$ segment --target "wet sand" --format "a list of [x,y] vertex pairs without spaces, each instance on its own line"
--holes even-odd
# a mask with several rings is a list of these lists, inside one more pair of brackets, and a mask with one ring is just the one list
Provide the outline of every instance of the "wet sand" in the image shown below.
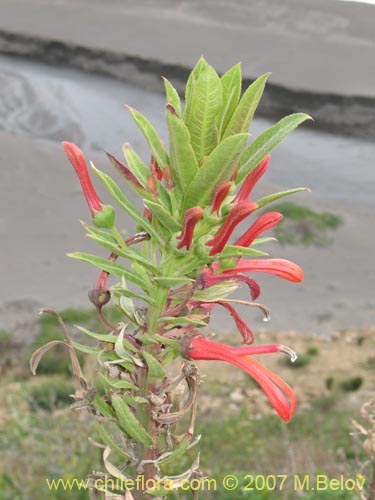
[[[160,80],[154,72],[143,74],[140,69],[145,60],[147,68],[190,67],[202,51],[220,71],[242,58],[245,76],[251,78],[272,68],[274,82],[293,91],[302,89],[301,100],[313,98],[311,92],[326,99],[324,114],[333,115],[339,96],[372,99],[375,87],[374,50],[374,6],[341,2],[289,0],[281,5],[273,0],[261,0],[252,3],[236,0],[229,8],[227,2],[158,2],[158,8],[151,2],[110,1],[104,5],[98,1],[3,0],[0,9],[0,30],[69,43],[131,55],[133,66],[124,66],[126,80],[137,82],[138,88],[101,76],[94,77],[71,70],[57,70],[23,62],[0,60],[1,99],[0,104],[0,236],[3,250],[0,268],[3,284],[0,294],[0,328],[13,328],[19,337],[30,336],[38,307],[89,307],[87,292],[94,284],[97,276],[96,270],[67,258],[64,253],[76,250],[96,252],[95,246],[85,239],[78,219],[88,219],[87,209],[73,172],[56,143],[63,139],[77,141],[100,168],[111,170],[100,149],[108,149],[118,154],[121,143],[127,141],[147,160],[147,148],[121,105],[126,102],[146,113],[163,136],[164,100],[160,95],[142,91],[139,86],[155,88]],[[293,259],[305,269],[305,283],[298,285],[283,282],[273,277],[257,276],[262,286],[261,300],[271,307],[272,321],[265,326],[254,310],[243,314],[253,327],[327,334],[338,329],[371,326],[375,320],[373,248],[375,243],[374,196],[374,142],[317,132],[312,123],[295,133],[273,154],[272,167],[259,194],[272,192],[279,187],[309,186],[313,192],[294,199],[319,211],[326,210],[343,215],[344,223],[334,234],[334,243],[326,248],[269,246],[270,255]],[[371,134],[373,117],[367,118],[356,100],[351,108],[344,107],[334,119],[339,122],[344,115],[349,123],[355,115],[366,122],[367,137]],[[232,320],[218,310],[212,327],[228,331],[233,329]],[[270,121],[259,119],[254,122],[253,136],[271,125]],[[91,72],[87,59],[77,52],[75,61],[78,67]],[[27,47],[15,40],[10,53],[23,54]],[[58,53],[62,46],[51,41],[52,55]],[[0,42],[0,50],[9,51],[9,45]],[[120,227],[130,230],[124,217]],[[133,67],[136,78],[128,71]]]

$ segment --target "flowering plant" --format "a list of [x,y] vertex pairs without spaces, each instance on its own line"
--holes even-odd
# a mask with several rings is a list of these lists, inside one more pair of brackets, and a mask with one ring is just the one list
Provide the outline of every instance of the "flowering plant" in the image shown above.
[[[276,212],[256,213],[273,201],[304,189],[299,188],[270,195],[254,201],[249,199],[255,185],[268,169],[271,152],[288,134],[309,117],[299,112],[284,118],[248,145],[250,125],[269,75],[265,74],[252,83],[241,96],[241,65],[234,66],[220,78],[212,67],[201,57],[187,80],[184,111],[177,92],[168,80],[164,80],[167,98],[166,117],[169,134],[169,152],[147,119],[137,111],[128,107],[129,112],[146,139],[151,151],[150,166],[144,163],[128,143],[124,145],[124,163],[110,154],[109,158],[130,188],[143,199],[144,209],[141,213],[112,179],[92,165],[93,170],[117,204],[137,225],[136,233],[125,241],[115,224],[115,209],[99,198],[90,179],[85,157],[75,144],[64,142],[63,147],[78,176],[91,214],[93,225],[83,224],[89,237],[111,253],[108,258],[82,253],[71,253],[71,257],[90,263],[100,270],[98,283],[88,296],[109,332],[103,335],[80,327],[81,331],[98,342],[97,346],[79,344],[66,332],[65,344],[71,356],[77,388],[73,408],[90,411],[97,418],[98,446],[103,448],[103,460],[106,472],[92,474],[91,498],[109,498],[108,488],[98,486],[97,479],[105,476],[123,480],[140,475],[143,480],[132,493],[116,485],[111,498],[136,498],[163,497],[171,487],[176,488],[186,479],[200,477],[198,457],[187,471],[174,477],[163,475],[164,467],[181,456],[200,439],[194,438],[199,372],[192,360],[215,360],[228,362],[247,372],[259,385],[280,417],[288,423],[296,407],[295,393],[284,381],[252,357],[257,354],[284,352],[295,358],[294,351],[282,345],[253,346],[254,337],[250,328],[235,308],[236,303],[259,308],[268,318],[268,308],[256,301],[260,293],[260,286],[248,273],[268,273],[292,282],[303,281],[303,272],[297,265],[284,259],[269,259],[259,247],[273,239],[262,235],[281,221],[282,215]],[[206,333],[212,311],[216,305],[224,307],[232,317],[241,337],[243,346],[235,347],[212,341]],[[100,384],[89,383],[82,374],[76,354],[76,349],[96,357]],[[113,326],[106,317],[105,308],[110,302],[123,313],[123,321]],[[243,282],[249,289],[251,301],[230,300],[230,295]],[[34,354],[30,364],[34,374],[42,354],[59,341],[48,343]],[[238,225],[245,219],[251,219],[244,233],[231,242]],[[179,372],[172,376],[170,362],[183,358]],[[109,274],[120,279],[112,288],[107,284]],[[151,488],[149,480],[159,480],[157,490]],[[182,420],[188,415],[187,429],[181,431]]]

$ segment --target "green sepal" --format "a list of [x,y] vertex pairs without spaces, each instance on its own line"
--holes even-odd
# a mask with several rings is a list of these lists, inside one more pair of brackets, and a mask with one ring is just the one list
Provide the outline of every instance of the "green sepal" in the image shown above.
[[104,228],[109,229],[113,228],[114,224],[115,216],[115,212],[114,208],[110,205],[102,205],[102,210],[98,211],[94,211],[94,216],[92,220],[95,225],[100,228]]
[[147,364],[148,368],[148,375],[149,379],[153,380],[164,379],[165,377],[165,372],[162,366],[158,360],[151,354],[146,351],[143,351],[142,354]]
[[225,138],[238,133],[248,132],[252,120],[255,112],[263,93],[265,85],[270,73],[266,73],[254,81],[248,88],[243,95],[239,103],[232,116],[223,136]]
[[312,119],[309,115],[302,113],[296,113],[285,117],[276,124],[257,137],[254,141],[242,154],[240,160],[239,173],[235,181],[236,184],[240,184],[246,176],[250,173],[252,169],[256,167],[265,156],[269,153],[291,133],[300,124],[307,120]]
[[303,191],[310,191],[306,188],[294,188],[296,189],[292,189],[285,191],[280,192],[265,196],[260,199],[256,201],[258,208],[261,208],[281,198]]
[[114,408],[116,415],[119,421],[119,425],[131,438],[147,447],[151,447],[153,443],[152,437],[148,433],[136,418],[122,397],[116,394],[112,394],[111,399],[112,404]]
[[140,113],[131,107],[127,106],[135,122],[143,134],[150,147],[152,154],[154,157],[160,168],[164,168],[165,166],[169,164],[169,160],[168,155],[163,146],[161,140],[153,127],[147,119]]

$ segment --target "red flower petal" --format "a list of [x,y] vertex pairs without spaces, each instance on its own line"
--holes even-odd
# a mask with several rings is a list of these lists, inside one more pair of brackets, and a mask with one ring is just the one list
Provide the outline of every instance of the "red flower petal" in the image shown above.
[[264,175],[268,168],[269,163],[271,156],[267,155],[247,176],[244,180],[239,191],[234,200],[235,203],[245,200],[247,200],[251,193],[254,187],[261,177]]
[[239,246],[246,247],[250,246],[257,237],[275,226],[280,222],[283,217],[283,215],[277,212],[269,212],[260,216],[250,227],[233,245]]
[[181,349],[185,348],[187,357],[196,360],[223,360],[240,368],[251,376],[259,385],[265,393],[271,404],[279,415],[284,421],[289,422],[296,408],[296,398],[293,390],[279,377],[249,355],[250,351],[253,354],[259,354],[260,350],[265,353],[275,352],[279,346],[272,345],[268,346],[235,348],[227,345],[210,341],[200,336],[196,336],[191,339],[190,343],[186,348],[183,344]]
[[68,158],[77,174],[92,217],[96,216],[94,211],[98,212],[102,211],[102,203],[96,192],[90,179],[85,158],[81,150],[74,143],[66,142],[62,142],[63,147]]
[[[237,272],[262,272],[274,275],[292,282],[299,282],[303,281],[303,271],[298,265],[288,260],[282,259],[253,259],[251,260],[240,260],[237,264],[235,268],[227,271],[223,270],[223,274]],[[216,263],[212,266],[217,269],[220,263]]]
[[237,225],[257,208],[257,204],[253,202],[247,201],[243,201],[234,207],[227,216],[223,225],[215,237],[206,243],[207,246],[213,246],[212,250],[210,251],[210,255],[213,255],[222,251],[228,241],[230,237]]

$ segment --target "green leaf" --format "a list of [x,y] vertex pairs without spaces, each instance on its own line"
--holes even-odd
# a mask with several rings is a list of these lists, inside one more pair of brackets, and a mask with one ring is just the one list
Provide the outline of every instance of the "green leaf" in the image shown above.
[[167,210],[160,204],[155,202],[151,202],[147,201],[147,206],[152,213],[155,217],[158,222],[167,229],[171,233],[177,232],[181,230],[181,226]]
[[261,134],[243,153],[240,159],[239,173],[236,179],[236,184],[241,183],[244,178],[250,173],[252,169],[256,167],[262,159],[276,147],[280,143],[299,125],[303,122],[312,118],[308,115],[303,113],[296,113],[281,119],[278,123]]
[[158,462],[159,465],[166,465],[183,456],[185,453],[189,445],[190,441],[188,437],[185,437],[174,451],[167,457],[163,459]]
[[222,106],[221,84],[220,79],[216,72],[211,66],[207,65],[201,72],[191,90],[190,110],[188,115],[185,119],[185,121],[190,133],[192,147],[198,160],[209,154],[213,150],[217,143],[217,135],[215,132],[215,122]]
[[221,258],[239,257],[244,256],[266,256],[269,254],[268,253],[258,250],[252,248],[244,247],[233,245],[227,245],[223,250],[220,255]]
[[213,302],[224,299],[228,295],[238,289],[239,284],[235,281],[227,280],[215,285],[209,287],[202,290],[196,290],[193,296],[193,300],[196,300],[206,302]]
[[262,96],[267,79],[271,73],[266,73],[253,82],[244,93],[239,104],[234,112],[230,121],[223,135],[224,138],[243,132],[248,132],[252,120],[256,109]]
[[255,246],[270,242],[277,242],[277,238],[273,237],[266,237],[262,238],[258,238],[253,241],[251,245],[252,247]]
[[110,447],[112,451],[125,458],[131,459],[130,458],[132,457],[122,449],[112,438],[109,433],[105,429],[103,424],[95,423],[94,424],[94,428],[98,433],[103,443]]
[[241,77],[241,64],[236,64],[222,76],[221,81],[222,86],[223,106],[220,118],[219,127],[219,137],[221,138],[238,104],[241,92],[241,86],[242,82]]
[[85,230],[91,235],[94,235],[108,242],[113,244],[117,244],[116,240],[111,233],[95,228],[89,225],[83,221],[80,221]]
[[155,230],[150,223],[147,218],[143,217],[139,212],[122,192],[118,185],[106,174],[93,167],[94,171],[106,187],[112,196],[127,213],[140,225],[143,230],[147,232],[154,241],[160,246],[164,246],[162,241],[158,234]]
[[202,326],[206,326],[207,322],[189,317],[179,316],[177,317],[163,317],[159,318],[158,323],[180,324],[184,323],[188,324],[192,324]]
[[185,104],[184,115],[183,115],[185,122],[188,122],[191,109],[192,100],[194,87],[198,78],[204,69],[207,68],[208,64],[202,55],[198,62],[195,66],[190,74],[186,85],[185,94]]
[[309,189],[305,188],[297,188],[289,190],[272,194],[264,197],[256,201],[257,205],[258,203],[258,208],[261,208],[279,199],[290,195],[296,193],[303,191],[309,191]]
[[147,188],[147,184],[148,178],[150,174],[150,170],[144,163],[137,154],[128,143],[125,143],[122,148],[128,167],[136,178],[142,184],[144,188]]
[[99,373],[99,374],[101,378],[104,382],[106,384],[110,387],[112,387],[116,389],[125,389],[130,390],[137,391],[140,389],[133,384],[125,380],[113,380],[109,379],[106,377],[101,373]]
[[160,167],[163,168],[169,164],[169,160],[168,155],[164,148],[160,138],[155,130],[147,119],[140,113],[134,109],[128,106],[127,107],[131,114],[135,122],[143,134],[150,147],[153,156]]
[[125,276],[126,279],[131,282],[143,289],[148,291],[148,284],[137,274],[116,263],[110,261],[106,259],[93,255],[80,252],[76,252],[67,254],[69,257],[89,263],[93,265],[99,269],[107,272],[114,276],[120,277]]
[[198,169],[198,165],[194,151],[191,145],[191,140],[189,131],[183,120],[175,114],[174,110],[167,106],[166,116],[169,132],[170,154],[170,165],[173,178],[182,192],[184,192],[191,182],[195,175]]
[[101,342],[105,342],[114,344],[115,343],[117,339],[117,335],[103,334],[96,333],[89,330],[83,327],[78,325],[74,325],[77,329],[86,335],[97,340]]
[[[123,146],[123,151],[129,168],[137,178],[142,185],[147,189],[148,179],[150,175],[150,168],[145,165],[128,143]],[[167,210],[171,210],[171,205],[170,194],[168,191],[158,179],[156,179],[157,190],[160,196],[160,200],[166,208]],[[146,199],[153,201],[156,197],[150,193],[144,191],[140,194]]]
[[131,261],[136,261],[143,265],[147,269],[156,272],[156,268],[152,264],[151,262],[144,257],[136,250],[128,246],[124,248],[120,248],[117,243],[112,243],[97,236],[89,233],[88,237],[109,250],[116,255],[122,257],[126,258]]
[[124,347],[124,343],[125,328],[127,327],[123,327],[120,332],[116,340],[115,345],[115,351],[119,358],[126,361],[131,362],[133,361],[131,356],[127,349]]
[[99,412],[102,415],[106,417],[112,418],[116,415],[115,414],[109,405],[97,394],[96,394],[94,398],[93,403],[95,407]]
[[121,296],[125,296],[127,297],[139,299],[151,305],[155,305],[155,301],[153,298],[140,294],[129,289],[128,289],[126,285],[124,287],[122,284],[118,284],[111,287],[111,291],[115,297],[119,298]]
[[240,157],[246,145],[248,138],[248,134],[239,134],[227,138],[218,145],[207,158],[197,173],[185,194],[183,205],[183,212],[190,208],[198,205],[204,208],[210,203],[216,185],[221,182],[229,180],[233,174],[238,163]]
[[100,349],[98,348],[92,347],[82,344],[72,341],[72,344],[75,349],[86,354],[97,356],[100,352]]
[[162,379],[165,378],[165,374],[164,370],[162,366],[156,358],[151,354],[146,351],[143,351],[142,354],[147,364],[148,368],[148,377],[152,380]]
[[153,443],[152,437],[148,433],[144,428],[138,421],[121,396],[113,394],[111,398],[112,404],[115,410],[115,412],[119,420],[119,425],[131,438],[147,447],[151,447]]
[[194,282],[194,280],[189,278],[183,278],[185,277],[177,278],[155,277],[154,276],[153,280],[165,287],[169,288],[177,285],[181,285]]
[[181,103],[180,98],[176,90],[172,84],[165,78],[163,76],[163,79],[165,87],[167,104],[171,104],[175,110],[178,115],[181,116]]

